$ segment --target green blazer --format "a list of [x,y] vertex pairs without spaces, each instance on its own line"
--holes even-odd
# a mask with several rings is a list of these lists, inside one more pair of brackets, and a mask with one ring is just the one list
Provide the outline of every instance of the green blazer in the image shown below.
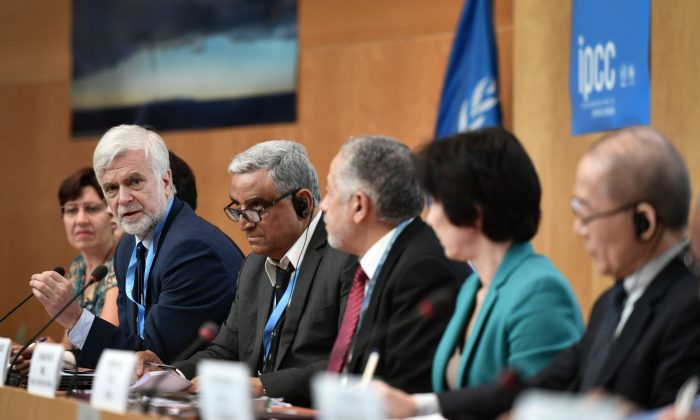
[[[560,351],[577,342],[583,333],[583,323],[578,303],[568,282],[546,257],[536,254],[531,243],[514,243],[506,254],[495,275],[487,295],[464,347],[460,362],[457,383],[462,387],[478,385],[493,382],[504,368],[515,370],[524,378],[532,377]],[[447,364],[464,335],[468,319],[473,310],[477,293],[481,284],[477,273],[475,272],[464,281],[458,296],[455,311],[442,337],[434,358],[432,372],[432,384],[435,392],[445,391],[447,387],[445,377]]]

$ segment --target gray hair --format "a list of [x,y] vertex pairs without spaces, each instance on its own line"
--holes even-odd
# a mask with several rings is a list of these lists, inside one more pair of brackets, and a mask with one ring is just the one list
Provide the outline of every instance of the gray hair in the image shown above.
[[346,201],[355,192],[360,191],[366,194],[376,208],[381,221],[396,225],[409,218],[418,216],[423,208],[424,200],[424,193],[417,180],[413,155],[408,147],[393,138],[380,136],[361,136],[349,139],[341,148],[340,153],[342,160],[336,180],[341,198]]
[[[163,139],[156,132],[137,125],[121,125],[112,128],[105,133],[97,144],[93,156],[93,165],[98,181],[102,178],[106,167],[117,157],[131,150],[143,150],[149,166],[157,178],[162,178],[169,168],[169,157],[168,150]],[[175,188],[173,182],[171,188],[175,194]]]
[[256,144],[233,158],[227,170],[231,174],[248,173],[263,170],[267,170],[275,186],[281,194],[305,188],[310,191],[316,206],[320,201],[320,190],[317,173],[308,156],[304,145],[288,140],[272,140]]
[[628,204],[647,202],[653,207],[660,221],[670,229],[677,230],[687,227],[691,195],[689,175],[685,162],[673,144],[661,132],[649,127],[629,127],[606,136],[593,144],[588,154],[602,160],[607,166],[606,192],[608,197],[619,203]]

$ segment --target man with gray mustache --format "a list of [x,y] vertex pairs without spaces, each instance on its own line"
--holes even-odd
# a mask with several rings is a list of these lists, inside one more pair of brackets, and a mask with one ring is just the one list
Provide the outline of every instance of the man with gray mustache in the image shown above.
[[[118,282],[119,294],[117,300],[120,324],[116,327],[84,310],[75,302],[56,319],[68,330],[71,342],[80,350],[78,366],[95,367],[103,349],[153,350],[164,362],[172,362],[174,358],[190,356],[180,354],[197,336],[197,330],[205,321],[224,322],[235,295],[237,275],[242,262],[242,255],[230,239],[218,229],[196,215],[189,206],[176,198],[169,162],[168,151],[162,138],[154,132],[139,126],[122,125],[111,129],[102,137],[94,152],[93,163],[98,180],[118,224],[127,234],[118,245],[114,257],[114,269]],[[36,296],[50,315],[56,314],[75,294],[70,282],[54,271],[33,275],[30,284]]]

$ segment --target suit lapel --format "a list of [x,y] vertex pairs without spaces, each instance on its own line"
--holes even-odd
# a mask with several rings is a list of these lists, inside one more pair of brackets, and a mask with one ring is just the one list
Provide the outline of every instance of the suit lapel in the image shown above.
[[158,302],[157,301],[162,284],[155,284],[154,278],[157,271],[157,263],[161,248],[169,229],[172,225],[174,220],[182,209],[185,204],[174,196],[172,206],[158,238],[154,238],[157,240],[154,255],[148,279],[147,306],[146,313],[153,304]]
[[454,353],[458,345],[464,338],[464,333],[469,316],[473,312],[477,293],[480,288],[480,282],[476,273],[472,273],[465,281],[461,288],[458,296],[454,313],[448,324],[437,348],[434,357],[432,378],[434,391],[442,392],[446,389],[445,376],[449,360]]
[[265,271],[265,257],[262,257],[260,264],[252,278],[262,282],[258,296],[257,302],[247,302],[247,304],[257,304],[257,310],[256,334],[252,344],[252,349],[250,363],[251,366],[257,366],[260,359],[262,348],[262,340],[264,329],[268,319],[274,290],[270,283]]
[[275,361],[275,369],[278,369],[280,364],[294,339],[298,329],[299,323],[307,303],[309,294],[315,278],[319,266],[322,260],[322,255],[317,251],[326,244],[326,231],[322,221],[318,221],[315,231],[304,255],[300,266],[296,284],[292,296],[291,301],[286,311],[284,323]]
[[131,256],[136,245],[136,238],[132,235],[125,235],[120,242],[115,253],[114,267],[117,278],[120,285],[120,293],[123,293],[123,296],[125,320],[123,328],[132,333],[136,334],[135,326],[138,309],[135,303],[131,301],[126,290],[126,277]]
[[396,239],[379,273],[375,273],[377,280],[374,287],[370,301],[365,313],[362,317],[362,323],[351,346],[352,351],[355,356],[353,356],[351,370],[357,370],[353,367],[361,366],[362,358],[360,355],[364,354],[366,349],[371,343],[377,320],[379,316],[378,309],[383,298],[384,291],[395,266],[410,240],[423,224],[421,218],[417,218],[407,226]]
[[477,318],[466,342],[466,345],[460,361],[460,366],[458,376],[458,383],[463,384],[467,367],[477,348],[482,334],[489,319],[492,310],[499,298],[500,288],[504,286],[508,281],[512,272],[529,256],[533,254],[532,246],[528,243],[520,243],[512,245],[505,255],[495,274],[484,302],[478,314],[474,314]]
[[597,382],[603,385],[607,384],[615,375],[620,367],[627,358],[629,353],[638,343],[654,315],[656,303],[663,298],[674,279],[681,277],[682,264],[678,258],[674,258],[652,282],[642,296],[635,304],[634,308],[620,334],[614,343]]

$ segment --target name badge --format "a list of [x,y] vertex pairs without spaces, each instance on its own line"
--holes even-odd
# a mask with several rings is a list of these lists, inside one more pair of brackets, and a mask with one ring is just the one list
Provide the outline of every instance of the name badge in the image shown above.
[[7,376],[9,372],[9,368],[11,348],[11,340],[8,338],[0,337],[0,378],[1,380],[0,387],[4,386]]
[[202,360],[198,366],[198,373],[200,384],[200,411],[204,420],[225,420],[233,418],[243,420],[254,420],[250,390],[249,368],[242,363],[207,360]]
[[93,385],[90,403],[95,408],[121,413],[126,412],[128,399],[129,386],[135,370],[135,353],[130,351],[108,349],[103,351],[98,363]]
[[360,378],[355,376],[338,376],[334,374],[320,373],[313,378],[312,387],[314,406],[320,413],[323,419],[330,420],[386,420],[385,408],[380,397],[371,387],[361,384]]
[[28,379],[28,385],[27,389],[29,393],[49,397],[54,397],[59,383],[59,377],[62,366],[64,349],[62,345],[57,343],[38,343],[34,349]]

